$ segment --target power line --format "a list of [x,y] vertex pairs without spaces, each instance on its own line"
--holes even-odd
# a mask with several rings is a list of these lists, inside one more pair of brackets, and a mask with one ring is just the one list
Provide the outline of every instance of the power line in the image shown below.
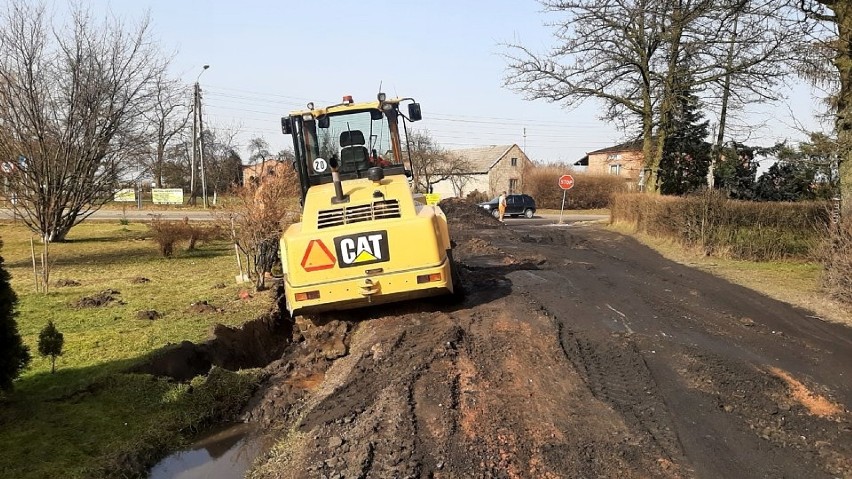
[[[468,115],[461,115],[449,113],[432,112],[430,118],[436,118],[445,117],[443,120],[474,123],[516,124],[520,121],[531,121],[537,124],[542,124],[586,128],[599,128],[598,124],[586,122],[575,122],[539,119],[527,120],[514,118]],[[283,95],[222,87],[213,87],[211,88],[238,92],[258,97],[239,95],[234,95],[226,93],[216,92],[211,93],[221,97],[260,102],[266,105],[270,103],[276,103],[303,107],[304,103],[297,103],[293,101],[270,100],[270,97],[274,97],[287,98],[293,100],[300,100],[306,103],[310,101],[316,101],[310,99]],[[329,104],[333,103],[333,100],[323,100]],[[271,114],[278,114],[273,112],[268,112]],[[487,120],[499,120],[497,121],[485,121]]]

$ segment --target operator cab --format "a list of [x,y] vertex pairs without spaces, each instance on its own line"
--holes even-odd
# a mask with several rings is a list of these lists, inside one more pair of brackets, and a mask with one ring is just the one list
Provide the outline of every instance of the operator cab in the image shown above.
[[[385,176],[400,174],[410,175],[410,152],[408,156],[408,169],[403,163],[403,151],[410,151],[409,147],[403,149],[399,126],[401,117],[403,130],[407,132],[407,122],[421,120],[420,105],[410,98],[396,99],[387,99],[382,92],[374,102],[354,103],[351,96],[345,96],[342,103],[324,108],[314,108],[314,103],[308,103],[308,110],[291,112],[289,116],[282,118],[282,133],[292,135],[295,155],[294,165],[299,175],[303,198],[311,186],[332,182],[332,171],[336,169],[341,181],[357,178],[367,178],[369,169],[375,167],[383,167]],[[400,104],[408,100],[408,116],[400,112]]]

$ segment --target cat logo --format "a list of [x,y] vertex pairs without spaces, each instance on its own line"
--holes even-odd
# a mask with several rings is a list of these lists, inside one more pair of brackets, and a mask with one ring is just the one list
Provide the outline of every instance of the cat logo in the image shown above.
[[374,231],[334,238],[335,247],[339,263],[339,267],[343,268],[370,264],[374,263],[385,262],[389,260],[389,253],[387,235],[387,231]]

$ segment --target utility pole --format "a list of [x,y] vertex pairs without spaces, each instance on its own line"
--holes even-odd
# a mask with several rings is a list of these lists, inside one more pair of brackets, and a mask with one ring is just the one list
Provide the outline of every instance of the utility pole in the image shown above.
[[191,150],[191,164],[190,171],[191,169],[189,204],[193,206],[195,205],[195,190],[196,162],[196,153],[197,131],[198,127],[197,122],[198,92],[197,94],[198,84],[196,81],[193,91],[193,101],[192,106],[193,116]]
[[209,68],[209,65],[204,65],[202,70],[196,79],[193,90],[193,122],[192,143],[191,166],[190,204],[195,205],[196,199],[196,182],[195,178],[196,172],[196,155],[199,155],[199,160],[201,171],[203,206],[207,209],[206,177],[204,167],[203,146],[203,142],[199,141],[203,131],[201,112],[201,91],[199,83],[200,76]]
[[204,154],[203,131],[203,125],[201,105],[201,91],[198,87],[198,115],[199,133],[200,139],[199,144],[200,168],[202,191],[203,205],[205,209],[208,208],[208,200]]

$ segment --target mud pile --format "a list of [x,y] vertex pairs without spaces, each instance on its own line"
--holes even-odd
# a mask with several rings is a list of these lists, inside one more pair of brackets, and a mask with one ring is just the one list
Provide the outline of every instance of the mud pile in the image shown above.
[[500,221],[492,216],[489,212],[478,206],[465,200],[456,198],[448,198],[440,202],[439,205],[447,217],[449,223],[453,228],[461,230],[483,228],[496,228],[502,225]]

